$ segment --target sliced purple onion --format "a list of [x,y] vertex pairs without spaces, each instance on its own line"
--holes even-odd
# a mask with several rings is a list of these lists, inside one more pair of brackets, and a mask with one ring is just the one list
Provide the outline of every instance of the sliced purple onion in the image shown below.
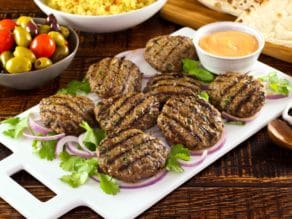
[[28,122],[31,129],[37,133],[44,134],[42,135],[47,135],[50,131],[51,133],[51,130],[43,126],[38,123],[39,121],[40,120],[35,121],[37,120],[33,120],[35,119],[31,117],[33,116],[30,116]]
[[284,98],[288,97],[288,95],[278,94],[268,94],[267,96],[266,94],[266,99],[271,100],[275,100]]
[[85,133],[81,134],[78,138],[78,142],[81,148],[88,153],[95,156],[96,154],[90,150],[86,147],[83,141]]
[[226,140],[226,131],[224,130],[221,137],[217,143],[211,147],[205,150],[196,151],[192,151],[191,154],[193,156],[198,156],[202,155],[205,151],[209,152],[206,154],[211,154],[217,151],[225,144]]
[[226,119],[228,121],[234,121],[245,122],[249,122],[255,119],[258,115],[258,113],[257,113],[254,115],[250,117],[243,118],[237,117],[227,113],[228,112],[222,112],[222,118]]
[[[123,182],[119,180],[117,180],[118,184],[119,184],[120,188],[125,189],[135,189],[147,187],[153,185],[161,180],[166,176],[168,172],[166,170],[162,170],[157,174],[149,179],[143,180],[137,183],[129,183]],[[92,177],[92,179],[99,183],[100,182],[98,178],[95,176]]]
[[67,146],[68,149],[72,154],[73,155],[85,158],[90,158],[95,157],[95,153],[89,153],[85,151],[81,150],[77,148],[77,144],[76,142],[72,143],[74,142],[68,142],[67,144],[68,148]]
[[208,150],[204,150],[200,157],[196,160],[194,161],[190,160],[192,161],[186,161],[180,160],[179,163],[184,167],[194,167],[200,164],[204,161],[208,154]]
[[41,141],[48,141],[57,140],[63,138],[65,135],[65,133],[58,134],[50,136],[38,136],[30,134],[25,131],[23,132],[23,136],[24,136],[29,139]]
[[56,157],[59,157],[60,153],[62,153],[64,151],[64,147],[67,143],[72,142],[78,143],[78,138],[75,136],[66,136],[64,137],[58,141],[58,142],[56,146],[55,153]]

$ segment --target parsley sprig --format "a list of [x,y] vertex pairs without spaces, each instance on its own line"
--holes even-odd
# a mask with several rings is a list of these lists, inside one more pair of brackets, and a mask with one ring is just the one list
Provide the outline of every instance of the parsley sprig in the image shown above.
[[96,128],[91,128],[89,124],[87,122],[83,121],[81,121],[83,122],[79,125],[86,130],[85,135],[83,139],[84,145],[89,149],[93,151],[95,151],[97,146],[101,141],[102,140],[106,137],[106,133],[102,129]]
[[[55,153],[57,142],[57,140],[43,141],[33,140],[32,145],[33,149],[34,147],[34,151],[41,159],[45,159],[51,161],[55,159]],[[51,136],[56,134],[52,132],[47,135]],[[37,135],[40,136],[45,136],[43,135]]]
[[180,173],[184,171],[180,164],[178,160],[190,161],[190,151],[181,144],[177,144],[172,146],[166,162],[166,169],[169,171]]
[[289,94],[292,90],[292,86],[287,79],[279,78],[276,72],[272,72],[265,76],[259,77],[259,80],[266,83],[266,86],[268,90],[268,93],[272,93],[285,95],[289,95]]
[[81,94],[87,94],[91,92],[90,86],[87,80],[81,81],[74,80],[69,83],[68,83],[66,87],[59,90],[57,93],[64,94],[68,94],[76,96],[76,95]]
[[100,183],[101,188],[106,194],[115,195],[120,191],[119,187],[116,181],[111,177],[107,175],[98,172],[98,162],[97,158],[93,158],[87,159],[76,156],[70,156],[67,152],[63,152],[59,155],[61,160],[60,167],[64,170],[70,172],[70,174],[62,176],[60,180],[68,184],[74,188],[78,187],[86,183],[90,177],[94,176],[98,176]]
[[28,128],[28,122],[29,114],[28,116],[20,118],[21,117],[12,117],[2,121],[1,124],[5,124],[8,125],[8,129],[3,132],[4,135],[9,137],[11,138],[18,139],[22,134],[24,130],[24,129]]

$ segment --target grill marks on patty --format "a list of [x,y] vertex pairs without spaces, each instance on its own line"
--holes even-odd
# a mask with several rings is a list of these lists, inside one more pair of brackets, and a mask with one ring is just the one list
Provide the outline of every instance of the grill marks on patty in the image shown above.
[[93,113],[94,105],[92,101],[86,97],[66,95],[62,94],[57,94],[50,97],[42,99],[40,103],[40,114],[42,122],[49,128],[53,130],[54,132],[59,133],[73,134],[77,135],[82,133],[83,129],[79,126],[82,121],[86,121],[90,124],[93,124]]
[[168,153],[168,149],[161,143],[159,139],[153,137],[137,129],[129,129],[109,136],[103,140],[97,149],[97,154],[99,162],[99,165],[102,171],[118,179],[128,182],[136,182],[142,179],[150,177],[155,175],[162,169],[164,168]]
[[213,146],[217,141],[221,138],[224,126],[219,111],[211,105],[205,101],[201,99],[194,97],[171,97],[166,103],[163,108],[161,113],[158,118],[157,122],[158,126],[163,133],[167,140],[170,145],[177,144],[182,144],[191,150],[199,150]]
[[173,36],[165,35],[163,36],[159,36],[149,40],[146,45],[144,56],[146,61],[154,68],[161,72],[180,72],[182,69],[182,58],[194,58],[196,53],[195,52],[195,48],[190,38],[181,36]]
[[167,99],[173,96],[195,96],[199,93],[201,89],[200,86],[200,82],[192,78],[175,73],[171,73],[167,74],[164,74],[158,75],[149,80],[144,90],[144,92],[148,93],[150,95],[156,96],[159,100],[160,103],[163,104],[167,101]]
[[90,66],[86,76],[90,84],[91,90],[101,97],[106,98],[117,95],[127,94],[127,93],[140,91],[141,87],[142,79],[142,75],[137,66],[133,63],[131,61],[114,57],[115,58],[106,58],[101,61]]
[[132,93],[127,95],[118,97],[111,98],[104,100],[97,105],[94,111],[96,119],[98,122],[101,128],[107,131],[118,131],[131,128],[135,128],[145,130],[155,125],[159,112],[159,102],[156,97],[141,93]]
[[244,118],[252,116],[257,113],[261,109],[264,104],[265,98],[264,88],[261,82],[255,79],[251,76],[234,73],[229,73],[222,75],[218,76],[215,80],[209,87],[210,100],[220,111],[224,111],[232,115],[239,117]]

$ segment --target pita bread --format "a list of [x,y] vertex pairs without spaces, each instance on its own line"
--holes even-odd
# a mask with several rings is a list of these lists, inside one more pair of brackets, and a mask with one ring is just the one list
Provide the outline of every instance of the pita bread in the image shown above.
[[268,0],[198,0],[199,2],[212,9],[220,12],[227,13],[232,15],[237,16],[241,15],[243,12],[252,10],[253,9],[259,7],[263,2],[270,1]]
[[245,12],[240,16],[238,17],[237,21],[241,22],[258,30],[262,33],[266,41],[271,43],[288,47],[292,48],[292,0],[271,0],[263,4],[259,7],[255,9],[250,12]]

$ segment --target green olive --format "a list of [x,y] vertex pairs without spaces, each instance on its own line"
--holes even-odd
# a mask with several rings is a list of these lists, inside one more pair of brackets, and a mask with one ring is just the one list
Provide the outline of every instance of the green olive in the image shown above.
[[6,65],[6,70],[10,73],[18,73],[27,72],[31,70],[32,66],[32,64],[30,60],[24,57],[20,57],[22,56],[18,57],[14,57],[8,60],[7,64]]
[[18,27],[20,26],[16,27],[15,27],[14,31],[13,34],[14,32],[14,37],[15,41],[18,46],[28,47],[30,43],[32,40],[32,38],[29,32],[27,31],[22,27]]
[[57,45],[66,45],[67,43],[66,39],[64,37],[60,32],[54,31],[50,31],[48,34],[55,42]]
[[27,58],[33,63],[36,59],[36,57],[33,52],[29,49],[25,47],[17,46],[14,51],[13,55],[16,57],[20,57],[21,56]]
[[50,59],[45,57],[40,57],[42,58],[38,58],[35,62],[34,65],[35,69],[41,69],[46,68],[52,65],[53,64],[51,60]]
[[26,28],[26,25],[31,21],[33,21],[31,17],[25,16],[21,16],[16,20],[16,24],[24,28]]
[[68,46],[62,45],[58,46],[57,46],[56,50],[51,58],[53,62],[56,62],[62,59],[67,56],[68,56],[69,52],[69,50]]
[[67,27],[61,26],[60,29],[61,34],[66,38],[68,38],[70,34],[70,31]]
[[8,61],[10,59],[14,56],[13,55],[10,51],[5,51],[1,53],[0,56],[0,60],[3,68],[5,68]]
[[41,25],[39,28],[39,34],[41,34],[46,33],[46,34],[50,32],[51,29],[49,25]]

